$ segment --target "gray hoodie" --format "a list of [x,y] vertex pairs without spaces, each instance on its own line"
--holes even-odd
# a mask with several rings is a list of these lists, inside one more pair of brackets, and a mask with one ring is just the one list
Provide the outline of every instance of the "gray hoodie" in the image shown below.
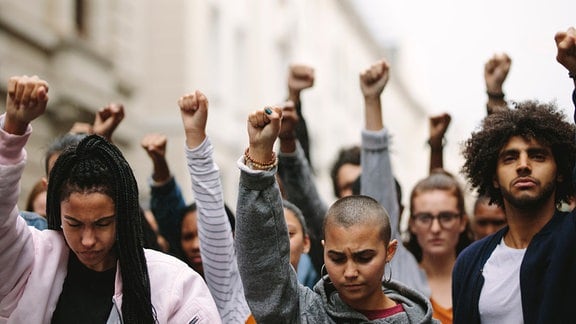
[[392,281],[382,283],[382,289],[386,295],[398,303],[402,304],[404,311],[391,316],[373,321],[369,321],[364,315],[351,308],[342,301],[334,288],[330,289],[331,284],[325,280],[330,279],[326,276],[315,285],[314,290],[320,297],[323,305],[329,318],[325,321],[329,323],[432,323],[437,320],[432,320],[432,308],[428,299],[421,294],[405,286],[398,282]]
[[370,321],[362,314],[349,307],[340,299],[336,290],[322,278],[312,290],[299,284],[295,271],[290,264],[289,255],[289,238],[283,213],[281,196],[275,177],[276,168],[270,171],[255,171],[245,167],[242,157],[237,163],[241,171],[237,207],[236,239],[235,240],[239,269],[247,302],[255,318],[258,323],[437,323],[432,318],[432,307],[425,296],[396,282],[383,283],[384,292],[391,298],[403,305],[405,311],[386,318]]
[[[392,232],[392,238],[403,242],[397,227],[400,221],[399,208],[390,158],[389,145],[389,135],[386,129],[378,131],[362,131],[362,151],[361,161],[362,167],[361,194],[372,197],[382,204],[389,214]],[[328,207],[321,198],[314,183],[312,172],[309,166],[302,148],[298,142],[295,153],[280,153],[278,172],[282,180],[287,199],[299,207],[306,218],[307,224],[313,236],[320,240],[323,236],[322,229],[323,220]],[[390,265],[392,279],[401,282],[407,286],[416,290],[429,297],[431,293],[425,272],[419,266],[413,254],[406,249],[403,244],[398,244],[398,248]],[[321,254],[312,257],[322,258]],[[386,276],[391,276],[387,269]]]

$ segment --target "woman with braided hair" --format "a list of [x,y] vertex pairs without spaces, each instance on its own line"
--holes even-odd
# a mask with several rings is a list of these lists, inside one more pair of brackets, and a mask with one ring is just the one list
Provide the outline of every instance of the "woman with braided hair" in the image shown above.
[[48,188],[47,203],[48,230],[40,231],[28,226],[18,215],[17,201],[19,181],[25,165],[26,153],[24,146],[31,132],[30,122],[44,113],[47,102],[48,83],[35,77],[12,77],[8,84],[7,112],[0,119],[0,207],[0,321],[13,323],[220,323],[216,306],[202,278],[182,262],[170,256],[142,248],[143,236],[137,186],[132,170],[118,148],[98,135],[87,136],[78,145],[67,148],[59,157],[51,171]]

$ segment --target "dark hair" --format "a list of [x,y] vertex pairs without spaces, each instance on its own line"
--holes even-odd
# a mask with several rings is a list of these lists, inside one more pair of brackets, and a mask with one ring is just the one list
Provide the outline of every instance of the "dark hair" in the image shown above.
[[[181,241],[182,237],[182,229],[184,218],[190,213],[197,211],[197,207],[196,203],[191,203],[181,208],[177,211],[178,221],[178,232],[177,243],[175,247],[171,247],[173,255],[182,261],[186,263],[189,267],[193,268],[184,251],[182,247]],[[234,214],[230,208],[225,204],[224,206],[227,217],[231,227],[232,232],[233,236],[235,232],[235,218]],[[195,269],[203,278],[204,274]]]
[[143,219],[142,223],[143,231],[143,247],[148,249],[152,249],[157,251],[164,252],[161,247],[158,243],[158,236],[159,234],[155,232],[151,225],[146,218],[144,209],[141,206],[140,210],[140,214]]
[[[460,213],[460,219],[462,219],[466,213],[464,196],[461,188],[457,180],[449,173],[440,168],[439,170],[433,170],[431,174],[417,183],[412,190],[410,197],[410,219],[414,215],[413,210],[414,200],[419,194],[434,190],[440,190],[447,191],[457,198],[457,208]],[[419,263],[422,259],[422,248],[419,244],[415,234],[409,231],[409,239],[405,244],[406,248],[414,255]],[[472,242],[470,226],[468,222],[464,231],[460,234],[456,248],[456,256]]]
[[[35,184],[29,194],[27,200],[26,205],[26,209],[24,210],[34,212],[34,202],[37,196],[46,191],[45,185],[43,181],[39,179]],[[46,215],[41,215],[44,216]]]
[[360,161],[361,151],[360,147],[356,145],[348,148],[343,148],[339,151],[338,156],[331,169],[331,173],[330,173],[333,186],[334,193],[336,197],[341,198],[339,191],[338,184],[338,172],[343,165],[347,164],[360,165]]
[[175,247],[170,247],[174,250],[174,255],[189,266],[192,267],[183,250],[181,242],[182,236],[182,228],[184,219],[188,213],[196,212],[197,208],[196,203],[191,203],[177,210],[178,220],[178,231],[177,243]]
[[60,155],[52,169],[48,183],[47,204],[48,227],[52,230],[61,231],[61,216],[60,203],[74,193],[100,193],[108,195],[114,201],[116,220],[116,242],[115,246],[121,271],[123,285],[122,314],[123,321],[127,323],[153,323],[157,319],[151,302],[150,283],[144,250],[142,246],[143,235],[142,228],[143,217],[140,213],[137,184],[131,168],[118,148],[103,138],[97,135],[88,135],[75,146],[67,147]]
[[45,171],[47,176],[49,176],[49,162],[52,156],[61,154],[66,148],[72,146],[76,146],[82,139],[87,136],[84,134],[68,133],[64,135],[53,140],[47,149],[45,155]]
[[302,212],[297,206],[287,200],[283,199],[282,204],[283,202],[283,207],[291,211],[295,216],[301,225],[304,236],[308,235],[308,229],[306,221]]
[[[184,218],[187,214],[191,212],[195,212],[197,209],[196,203],[192,203],[190,204],[185,206],[179,210],[178,211],[178,217],[179,221],[178,223],[179,233],[181,234],[182,223]],[[224,206],[227,217],[231,227],[233,234],[235,231],[235,216],[234,214],[227,204],[224,205]]]
[[385,244],[389,244],[391,237],[391,232],[389,216],[383,206],[374,199],[368,196],[360,195],[353,195],[339,199],[331,205],[326,214],[323,225],[324,238],[327,225],[330,224],[347,228],[355,225],[366,224],[380,226],[380,235]]
[[525,139],[533,139],[550,148],[557,165],[558,175],[565,181],[557,182],[555,203],[566,201],[575,192],[571,178],[576,155],[575,126],[567,122],[564,114],[558,110],[554,103],[544,104],[534,101],[524,101],[515,104],[513,108],[489,115],[484,119],[481,129],[472,133],[471,137],[466,141],[462,152],[465,160],[462,172],[479,195],[486,195],[490,197],[490,202],[504,207],[503,198],[500,190],[493,185],[499,155],[501,150],[511,137],[519,136]]
[[[489,205],[490,203],[490,197],[489,197],[485,195],[479,195],[476,199],[474,203],[473,211],[475,215],[476,214],[476,210],[478,209],[480,205],[484,204]],[[497,207],[501,208],[500,206]]]

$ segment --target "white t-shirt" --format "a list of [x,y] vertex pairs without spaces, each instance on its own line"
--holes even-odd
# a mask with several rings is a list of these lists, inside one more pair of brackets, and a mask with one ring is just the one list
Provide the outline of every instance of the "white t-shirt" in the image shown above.
[[504,323],[508,324],[519,323],[523,323],[523,317],[520,287],[520,268],[526,249],[516,249],[508,247],[502,239],[490,256],[483,268],[482,272],[484,279],[484,284],[481,291],[479,302],[479,310],[481,323]]

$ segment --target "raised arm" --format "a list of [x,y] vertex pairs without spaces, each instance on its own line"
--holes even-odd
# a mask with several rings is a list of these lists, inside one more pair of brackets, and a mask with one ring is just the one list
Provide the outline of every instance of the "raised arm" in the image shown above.
[[[573,92],[573,103],[576,108],[576,30],[573,26],[564,31],[556,33],[555,38],[557,49],[557,61],[567,69],[569,73],[570,78],[572,78],[575,88]],[[575,122],[576,120],[576,110],[575,112]]]
[[186,152],[187,162],[198,212],[198,230],[200,242],[200,247],[205,279],[217,305],[223,323],[241,323],[245,322],[250,312],[244,296],[244,292],[237,265],[232,229],[226,213],[220,178],[219,169],[213,159],[213,148],[209,139],[206,135],[206,126],[208,114],[208,101],[205,95],[199,91],[181,97],[178,101],[186,138]]
[[174,178],[171,174],[166,157],[167,139],[166,135],[157,133],[145,134],[141,141],[141,145],[148,155],[152,162],[153,166],[153,172],[148,182],[151,190],[150,208],[158,224],[160,234],[168,241],[171,253],[180,256],[180,218],[179,211],[185,207],[185,201],[180,189]]
[[[361,163],[362,167],[361,184],[361,194],[372,197],[382,204],[389,214],[393,239],[401,239],[398,227],[400,216],[399,205],[390,158],[389,147],[389,136],[387,131],[384,127],[380,97],[389,79],[389,66],[385,60],[381,60],[371,66],[360,74],[360,87],[364,97],[365,109],[365,128],[362,132],[362,148]],[[392,278],[402,282],[408,286],[417,290],[429,297],[430,292],[424,272],[420,270],[418,264],[413,256],[403,245],[399,244],[394,259],[391,263]]]
[[504,109],[508,109],[507,104],[504,98],[503,85],[509,72],[511,65],[511,60],[509,56],[503,52],[499,54],[495,54],[485,63],[484,70],[484,76],[486,87],[486,92],[488,97],[487,106],[487,114],[489,115]]
[[327,206],[320,196],[317,190],[311,168],[306,159],[305,154],[297,138],[296,132],[296,128],[300,121],[295,109],[292,105],[285,105],[283,108],[283,118],[279,136],[280,142],[280,149],[278,171],[287,200],[293,203],[302,211],[307,223],[311,240],[311,248],[309,253],[315,269],[317,273],[320,273],[323,263],[322,230],[324,216],[327,210]]
[[69,132],[75,134],[97,134],[102,136],[111,142],[114,131],[115,131],[124,118],[124,108],[122,104],[112,103],[98,110],[95,115],[95,119],[93,124],[82,122],[75,122]]
[[300,208],[306,218],[307,225],[315,237],[320,238],[321,236],[323,219],[326,211],[326,206],[320,197],[314,182],[311,170],[304,157],[302,149],[296,136],[296,128],[300,120],[293,105],[285,105],[282,110],[283,114],[279,136],[280,142],[280,156],[278,172],[282,181],[287,198],[291,202]]
[[380,60],[361,73],[359,77],[360,86],[364,99],[365,127],[362,133],[362,142],[361,163],[362,169],[360,194],[371,196],[382,204],[388,212],[390,216],[393,238],[398,238],[399,207],[389,153],[389,140],[388,133],[384,126],[382,114],[381,95],[389,79],[389,64],[384,60]]
[[430,147],[430,158],[429,173],[436,169],[443,169],[443,151],[445,139],[445,134],[450,124],[451,120],[451,115],[444,113],[439,115],[433,116],[429,118],[429,128],[430,134],[429,138],[428,143]]
[[295,134],[301,145],[309,164],[312,166],[310,154],[310,140],[308,134],[307,125],[302,112],[301,92],[314,86],[315,74],[314,69],[310,66],[302,64],[292,64],[289,68],[288,78],[287,82],[288,88],[288,101],[293,102],[299,121],[296,125]]
[[95,120],[93,126],[93,132],[104,137],[109,141],[112,142],[112,138],[113,134],[117,128],[124,118],[125,114],[123,105],[116,103],[111,103],[106,106],[102,108],[96,113]]
[[247,301],[257,322],[268,323],[295,323],[299,314],[298,293],[299,288],[296,274],[290,263],[289,239],[282,206],[282,202],[279,189],[275,179],[276,159],[273,149],[274,144],[279,132],[282,113],[281,108],[267,108],[250,114],[248,120],[249,147],[243,157],[237,162],[241,171],[237,206],[236,245],[238,257],[238,263]]
[[23,218],[19,217],[17,204],[19,196],[20,179],[25,167],[26,153],[24,147],[32,131],[30,123],[44,113],[48,100],[48,83],[36,77],[23,76],[10,78],[7,86],[6,113],[0,116],[0,262],[0,303],[2,307],[0,316],[7,319],[16,306],[21,295],[21,291],[26,283],[34,261],[34,247],[31,233]]

